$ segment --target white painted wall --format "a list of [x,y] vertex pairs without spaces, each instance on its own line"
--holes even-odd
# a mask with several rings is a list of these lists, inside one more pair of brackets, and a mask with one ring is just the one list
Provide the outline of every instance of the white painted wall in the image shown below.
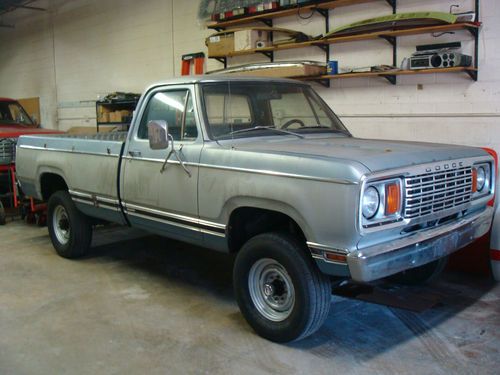
[[[151,82],[179,75],[181,54],[206,50],[204,40],[210,33],[197,18],[199,0],[105,0],[39,0],[36,5],[48,8],[47,13],[19,10],[3,17],[2,23],[16,23],[16,29],[0,28],[0,96],[21,97],[40,96],[43,126],[65,130],[73,126],[93,126],[95,122],[95,99],[113,91],[141,91]],[[481,19],[484,24],[480,36],[479,82],[474,82],[464,74],[450,74],[398,77],[398,85],[393,86],[380,78],[335,80],[330,89],[316,86],[321,95],[337,112],[356,136],[428,141],[493,147],[500,152],[500,134],[498,122],[500,114],[500,3],[495,0],[481,0]],[[332,59],[338,60],[341,66],[391,64],[391,47],[383,40],[331,45]],[[390,13],[390,9],[383,0],[374,3],[340,8],[330,12],[332,25],[339,25],[368,17]],[[416,44],[462,40],[465,52],[472,53],[471,36],[464,30],[435,39],[428,35],[399,38],[398,60],[411,54]],[[398,0],[399,12],[427,9],[447,11],[450,4],[459,4],[462,11],[471,10],[474,0]],[[324,33],[324,23],[319,15],[306,20],[294,16],[276,21],[276,26],[300,29],[312,34]],[[312,48],[284,51],[276,54],[276,60],[297,59],[324,60],[324,55],[318,48]],[[266,60],[261,55],[231,59],[231,64]],[[209,70],[222,67],[218,62],[211,60],[206,63]]]

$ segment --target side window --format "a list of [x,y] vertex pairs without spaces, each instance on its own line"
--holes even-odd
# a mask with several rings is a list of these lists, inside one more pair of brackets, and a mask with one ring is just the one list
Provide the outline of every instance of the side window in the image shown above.
[[138,131],[138,137],[141,139],[148,139],[148,130],[147,125],[150,121],[157,120],[165,120],[168,125],[169,132],[172,136],[174,140],[194,140],[197,136],[197,131],[192,100],[189,90],[184,89],[180,90],[175,90],[156,93],[149,101],[141,120]]

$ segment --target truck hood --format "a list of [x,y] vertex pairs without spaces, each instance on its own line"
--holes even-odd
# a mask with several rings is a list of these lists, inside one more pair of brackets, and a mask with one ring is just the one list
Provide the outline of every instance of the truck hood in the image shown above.
[[339,160],[347,160],[361,163],[372,172],[440,161],[451,160],[480,156],[487,156],[486,152],[479,148],[442,144],[414,142],[363,139],[333,135],[326,136],[307,136],[303,139],[282,136],[274,137],[275,136],[232,140],[232,146],[238,149],[260,153],[272,153],[293,155],[298,157]]

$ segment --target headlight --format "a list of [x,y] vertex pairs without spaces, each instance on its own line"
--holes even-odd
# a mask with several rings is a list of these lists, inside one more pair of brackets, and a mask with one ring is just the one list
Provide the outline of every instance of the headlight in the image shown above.
[[402,220],[403,196],[402,179],[398,177],[369,181],[364,184],[360,197],[360,209],[359,216],[361,228],[365,229],[374,228],[379,228],[383,225],[394,224]]
[[480,166],[482,167],[477,168],[477,191],[481,192],[483,189],[485,185],[486,181],[486,173],[484,167]]
[[485,162],[481,163],[477,163],[473,168],[472,173],[472,199],[477,199],[485,196],[491,193],[493,181],[492,180],[492,175],[490,163]]
[[363,216],[367,219],[374,217],[378,210],[380,203],[380,197],[379,193],[375,187],[371,186],[365,190],[362,201],[362,212]]

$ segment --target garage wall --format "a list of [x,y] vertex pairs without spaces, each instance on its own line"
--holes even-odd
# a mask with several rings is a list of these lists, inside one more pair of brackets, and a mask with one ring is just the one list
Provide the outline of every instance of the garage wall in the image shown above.
[[[205,50],[204,40],[210,33],[197,18],[199,0],[150,0],[142,2],[131,0],[72,0],[39,0],[36,5],[47,7],[50,11],[37,13],[19,10],[4,17],[3,23],[16,23],[16,29],[0,29],[0,95],[16,97],[40,96],[43,126],[65,130],[73,126],[93,126],[95,122],[94,100],[112,91],[142,91],[149,83],[179,74],[181,54]],[[338,112],[355,136],[445,142],[494,147],[500,152],[500,134],[498,122],[500,115],[500,8],[495,0],[481,0],[481,19],[484,24],[480,39],[480,62],[479,82],[474,83],[465,75],[455,74],[425,75],[417,77],[398,77],[398,85],[394,87],[381,78],[333,80],[331,89],[316,87],[325,100]],[[383,40],[331,46],[332,58],[338,59],[340,66],[353,66],[391,63],[392,55],[390,46]],[[384,1],[358,6],[339,8],[331,12],[333,26],[368,17],[390,13],[390,9]],[[464,50],[472,54],[471,36],[461,31],[454,34],[434,38],[428,35],[399,38],[398,60],[411,54],[416,44],[463,40]],[[472,9],[473,0],[437,1],[399,0],[399,12],[428,9],[448,11],[450,4],[459,4],[461,12]],[[299,28],[313,35],[325,32],[322,18],[316,15],[303,14],[276,21],[276,26]],[[281,52],[275,56],[277,60],[305,58],[322,61],[325,57],[319,49],[308,48]],[[231,64],[266,60],[259,55],[232,59]],[[222,67],[211,59],[207,64],[208,70]]]

